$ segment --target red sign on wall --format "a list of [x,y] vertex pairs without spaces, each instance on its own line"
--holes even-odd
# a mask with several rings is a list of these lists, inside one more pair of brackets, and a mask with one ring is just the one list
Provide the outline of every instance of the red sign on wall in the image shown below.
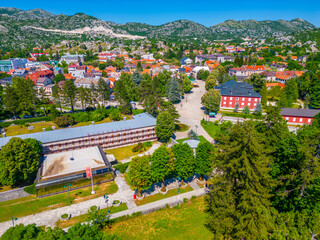
[[90,167],[86,167],[86,177],[89,178],[91,177],[91,168]]

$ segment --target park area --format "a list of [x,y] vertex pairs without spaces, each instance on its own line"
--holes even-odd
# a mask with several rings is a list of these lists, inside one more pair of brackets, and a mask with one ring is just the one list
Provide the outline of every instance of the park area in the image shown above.
[[213,235],[204,227],[206,216],[204,210],[205,208],[204,197],[195,198],[180,205],[178,205],[172,208],[165,208],[149,214],[136,217],[135,218],[123,221],[117,221],[108,228],[104,230],[109,233],[116,234],[121,239],[160,239],[164,240],[171,239],[186,239],[184,240],[193,239],[212,239]]
[[[45,211],[62,207],[68,205],[68,193],[66,192],[60,194],[43,198],[38,198],[34,195],[26,197],[8,201],[0,202],[0,222],[2,222],[10,220],[12,216],[21,217]],[[116,184],[112,181],[113,182],[104,183],[94,186],[95,192],[97,192],[93,195],[91,195],[91,187],[70,191],[70,198],[71,204],[81,202],[102,196],[107,193],[110,194],[117,192],[118,188]]]

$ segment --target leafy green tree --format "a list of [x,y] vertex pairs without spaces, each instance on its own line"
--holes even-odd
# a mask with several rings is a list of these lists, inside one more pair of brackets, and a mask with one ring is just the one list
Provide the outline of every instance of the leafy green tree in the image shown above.
[[180,93],[178,80],[175,77],[171,79],[168,86],[167,95],[168,99],[173,103],[178,103],[180,100]]
[[57,74],[56,76],[55,74],[54,80],[53,78],[54,83],[59,83],[60,81],[64,81],[65,79],[65,78],[64,74]]
[[14,227],[9,228],[1,237],[2,240],[22,239],[24,240],[31,239],[37,239],[38,235],[43,231],[41,228],[35,226],[35,224],[30,224],[26,226],[22,225],[24,224],[19,224]]
[[289,107],[290,106],[292,106],[292,104],[296,101],[299,96],[298,91],[298,87],[297,83],[295,79],[290,79],[286,82],[286,86],[284,88],[284,93],[286,94]]
[[201,101],[205,108],[206,108],[207,112],[218,112],[220,107],[221,95],[219,91],[218,90],[210,89],[209,91],[202,96]]
[[143,68],[140,60],[137,64],[136,69],[138,72],[142,72],[143,70]]
[[206,80],[205,83],[205,87],[208,92],[210,89],[214,89],[214,88],[217,84],[217,77],[213,75],[210,74]]
[[62,113],[62,90],[56,82],[52,89],[52,95],[54,104],[60,108],[60,113]]
[[167,147],[163,146],[162,146],[157,149],[156,149],[152,155],[151,160],[152,177],[155,182],[161,182],[161,191],[165,192],[166,191],[165,184],[165,177],[169,174],[171,170],[170,165],[171,164],[170,159],[171,161],[170,153]]
[[250,115],[250,109],[247,105],[243,110],[243,113],[248,115],[249,113]]
[[182,186],[184,184],[184,180],[190,177],[191,177],[194,172],[194,154],[192,148],[187,144],[177,144],[172,146],[172,150],[174,154],[175,158],[175,166],[177,174],[181,177],[182,181],[181,182]]
[[261,89],[260,93],[261,97],[261,102],[263,108],[264,106],[264,109],[267,105],[267,89],[266,84],[264,84]]
[[161,99],[161,91],[160,87],[156,78],[152,79],[150,75],[144,75],[143,79],[140,84],[139,88],[140,98],[140,103],[148,113],[155,117],[158,115],[158,107],[160,103]]
[[71,111],[74,112],[74,108],[77,92],[76,86],[72,80],[66,80],[63,86],[62,91],[63,96],[65,103],[66,103],[71,107]]
[[12,137],[6,145],[4,145],[0,151],[0,180],[1,184],[6,185],[15,185],[24,183],[28,183],[32,182],[35,178],[37,172],[41,154],[42,150],[40,142],[34,139],[26,139],[24,140],[20,138]]
[[173,104],[169,101],[161,101],[160,106],[160,112],[166,111],[170,114],[174,121],[175,122],[177,122],[179,117],[180,117],[180,115]]
[[211,170],[212,172],[213,160],[213,145],[209,142],[205,141],[207,142],[200,142],[197,147],[196,149],[195,166],[195,173],[199,174],[200,176],[200,181],[203,181],[203,175],[209,174]]
[[245,83],[246,82],[253,86],[254,87],[254,91],[258,92],[259,94],[262,88],[266,83],[265,77],[263,75],[257,74],[252,74],[249,78],[245,79]]
[[202,80],[206,80],[208,77],[210,73],[208,70],[200,69],[197,73],[197,79]]
[[150,164],[150,157],[148,156],[144,156],[140,157],[138,156],[133,158],[132,158],[129,165],[129,170],[128,174],[129,180],[132,186],[138,189],[138,196],[141,197],[142,195],[142,190],[146,190],[151,186],[152,182],[152,172]]
[[122,116],[119,110],[119,109],[116,108],[115,110],[114,108],[110,114],[110,118],[114,121],[120,121]]
[[174,119],[173,119],[171,115],[168,111],[164,111],[164,112],[159,113],[158,118],[157,116],[155,131],[158,138],[162,141],[163,141],[167,142],[173,134],[175,129]]
[[190,92],[193,88],[193,86],[190,80],[188,79],[184,79],[183,82],[183,87],[184,93],[186,93]]
[[270,192],[272,184],[271,178],[268,174],[269,168],[268,169],[269,161],[265,154],[264,148],[258,134],[255,130],[252,122],[237,123],[230,131],[226,144],[219,144],[218,148],[221,149],[217,153],[215,166],[218,172],[224,173],[215,175],[213,179],[213,190],[209,192],[205,199],[206,203],[206,211],[208,215],[206,226],[214,235],[216,239],[267,239],[273,225],[271,214]]

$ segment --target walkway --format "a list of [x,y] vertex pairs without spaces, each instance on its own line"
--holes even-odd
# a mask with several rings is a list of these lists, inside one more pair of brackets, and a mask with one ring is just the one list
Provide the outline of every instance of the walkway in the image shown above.
[[120,160],[117,161],[123,163],[130,162],[133,157],[148,155],[152,155],[155,150],[161,146],[161,143],[157,142],[158,143],[153,143],[152,147],[147,151],[137,155],[124,159]]
[[177,110],[180,115],[179,121],[184,124],[188,125],[190,128],[190,130],[183,132],[176,132],[176,139],[187,138],[187,134],[191,129],[197,133],[198,135],[202,135],[204,137],[210,142],[213,140],[201,126],[201,120],[206,119],[207,115],[204,112],[203,107],[201,103],[201,98],[206,91],[205,88],[205,82],[198,79],[199,88],[193,88],[192,93],[186,94],[184,98],[181,103],[175,105]]
[[[135,212],[140,212],[146,213],[162,208],[166,206],[166,204],[171,205],[175,205],[178,203],[183,201],[183,198],[191,198],[192,195],[199,196],[205,194],[205,190],[199,188],[199,186],[195,183],[196,179],[192,181],[189,185],[196,190],[189,192],[148,204],[146,204],[138,207],[133,199],[134,192],[126,182],[122,174],[115,177],[115,182],[118,186],[118,191],[114,194],[109,195],[109,205],[115,200],[119,200],[122,202],[127,204],[128,210],[117,213],[112,215],[112,218],[134,213]],[[86,214],[91,206],[96,205],[100,207],[100,209],[106,208],[107,206],[103,197],[99,197],[97,198],[55,209],[19,218],[14,224],[19,224],[21,223],[25,225],[32,224],[36,224],[37,226],[41,226],[54,227],[59,218],[62,214],[69,213],[73,217],[81,215]],[[10,221],[0,223],[0,237],[8,228],[12,227],[12,222]],[[169,189],[176,188],[178,183],[172,178],[169,182],[168,187]],[[158,188],[153,186],[152,189],[154,189],[145,195],[152,195],[158,193]]]

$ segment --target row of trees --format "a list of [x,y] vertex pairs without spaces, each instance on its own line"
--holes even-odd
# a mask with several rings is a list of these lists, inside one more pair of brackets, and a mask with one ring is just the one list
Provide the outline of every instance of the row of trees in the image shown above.
[[143,190],[149,189],[152,183],[156,183],[161,182],[161,190],[166,192],[165,183],[166,176],[180,176],[182,180],[182,184],[184,184],[184,180],[189,178],[195,173],[200,175],[200,179],[202,180],[204,175],[208,174],[212,171],[213,145],[208,142],[203,142],[198,145],[195,156],[192,148],[187,144],[175,144],[172,148],[168,148],[164,145],[155,150],[155,152],[150,156],[135,157],[130,161],[128,176],[131,185],[138,189],[138,196],[141,196]]
[[[129,114],[132,112],[131,105],[131,101],[138,101],[144,108],[147,112],[154,116],[157,116],[161,110],[170,110],[174,109],[172,104],[180,101],[182,95],[187,92],[191,91],[193,86],[186,75],[181,75],[178,77],[171,77],[171,73],[167,71],[164,71],[153,78],[149,74],[140,75],[138,71],[133,74],[122,73],[120,79],[116,82],[114,90],[115,98],[119,103],[122,113]],[[164,100],[167,96],[169,103]],[[177,114],[174,114],[175,118]]]
[[248,121],[230,126],[226,133],[218,138],[218,151],[214,159],[214,166],[217,173],[213,178],[213,189],[206,197],[206,211],[208,215],[206,226],[214,235],[218,239],[271,239],[315,239],[319,234],[320,201],[319,182],[320,172],[319,157],[320,135],[319,114],[311,126],[305,126],[295,134],[290,132],[280,113],[280,108],[268,108],[265,121]]

